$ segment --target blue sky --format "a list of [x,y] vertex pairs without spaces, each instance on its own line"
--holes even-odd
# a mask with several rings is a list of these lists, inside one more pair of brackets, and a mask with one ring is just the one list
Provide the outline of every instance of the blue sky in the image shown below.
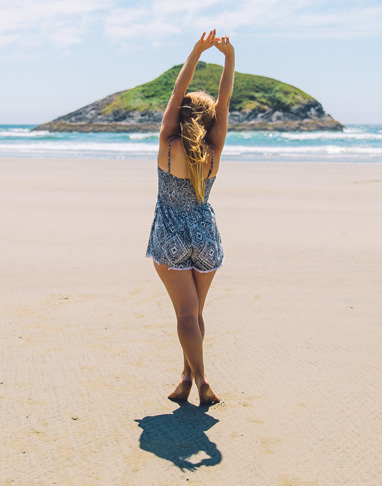
[[[343,123],[382,123],[382,2],[375,0],[320,0],[218,0],[189,1],[159,0],[123,1],[119,0],[0,0],[0,123],[41,123],[74,110],[114,92],[133,87],[153,79],[172,66],[184,62],[194,43],[204,30],[217,29],[219,35],[229,34],[236,51],[236,70],[275,78],[298,87],[318,99],[328,113]],[[222,64],[222,55],[215,49],[204,53],[201,60]]]

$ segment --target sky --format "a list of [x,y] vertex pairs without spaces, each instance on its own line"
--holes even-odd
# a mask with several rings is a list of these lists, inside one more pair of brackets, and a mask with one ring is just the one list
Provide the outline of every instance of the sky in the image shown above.
[[[0,0],[0,124],[40,124],[75,110],[115,92],[127,89],[152,80],[174,65],[183,63],[202,32],[217,28],[217,35],[229,35],[236,52],[236,71],[271,77],[295,86],[315,97],[329,114],[344,124],[382,123],[382,0],[204,0],[200,1],[146,0]],[[202,61],[223,64],[223,55],[215,48],[202,53]]]

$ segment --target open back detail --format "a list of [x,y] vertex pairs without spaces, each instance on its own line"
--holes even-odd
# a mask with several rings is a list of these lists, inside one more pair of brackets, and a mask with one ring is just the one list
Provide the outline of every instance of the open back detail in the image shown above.
[[171,140],[168,153],[168,168],[167,172],[158,167],[158,196],[146,254],[157,262],[167,265],[171,269],[176,269],[180,270],[193,268],[201,272],[207,272],[215,270],[222,265],[224,258],[220,235],[216,223],[215,213],[212,207],[208,202],[210,192],[216,177],[209,178],[212,171],[214,154],[212,146],[212,157],[211,166],[208,176],[205,180],[205,193],[204,202],[198,201],[190,179],[176,177],[170,173],[170,151],[173,140]]
[[[207,180],[208,179],[212,172],[214,160],[214,150],[212,146],[213,145],[209,145],[211,149],[212,153],[212,157],[210,170],[207,176]],[[170,153],[172,144],[176,137],[174,137],[170,142],[168,152],[168,168],[167,172],[170,173]]]

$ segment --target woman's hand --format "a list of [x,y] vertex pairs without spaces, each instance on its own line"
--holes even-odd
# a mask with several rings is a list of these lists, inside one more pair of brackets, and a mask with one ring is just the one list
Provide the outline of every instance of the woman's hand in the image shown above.
[[214,45],[216,38],[216,29],[212,30],[211,30],[207,37],[208,38],[205,38],[206,32],[204,32],[200,39],[197,42],[194,47],[194,50],[201,54],[201,53],[210,48]]
[[214,44],[215,47],[226,56],[233,55],[234,53],[234,49],[230,41],[228,36],[224,36],[220,38],[215,37]]

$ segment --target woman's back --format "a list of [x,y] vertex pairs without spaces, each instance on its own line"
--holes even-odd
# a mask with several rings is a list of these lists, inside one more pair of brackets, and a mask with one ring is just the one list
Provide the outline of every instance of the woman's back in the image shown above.
[[214,150],[212,146],[209,146],[210,154],[210,163],[207,158],[204,169],[209,171],[204,177],[204,197],[203,201],[199,200],[196,195],[192,184],[190,178],[186,177],[181,177],[181,175],[186,175],[187,165],[184,169],[185,162],[182,158],[178,146],[178,160],[177,171],[180,175],[174,174],[173,167],[173,156],[174,150],[172,147],[178,141],[175,137],[169,144],[167,156],[167,161],[166,168],[161,167],[158,163],[158,203],[167,205],[173,208],[185,210],[198,209],[207,204],[211,189],[216,177],[212,175],[215,169],[214,156]]
[[[170,173],[178,178],[189,179],[189,175],[186,155],[185,154],[180,137],[172,138],[172,142],[166,140],[160,142],[158,157],[158,167],[164,171],[168,171],[168,157],[171,142],[170,157]],[[206,180],[208,176],[211,178],[216,176],[219,168],[220,156],[220,152],[215,149],[209,144],[205,144],[207,155],[203,170],[203,175]],[[213,165],[212,172],[210,172],[212,162],[213,160]]]

